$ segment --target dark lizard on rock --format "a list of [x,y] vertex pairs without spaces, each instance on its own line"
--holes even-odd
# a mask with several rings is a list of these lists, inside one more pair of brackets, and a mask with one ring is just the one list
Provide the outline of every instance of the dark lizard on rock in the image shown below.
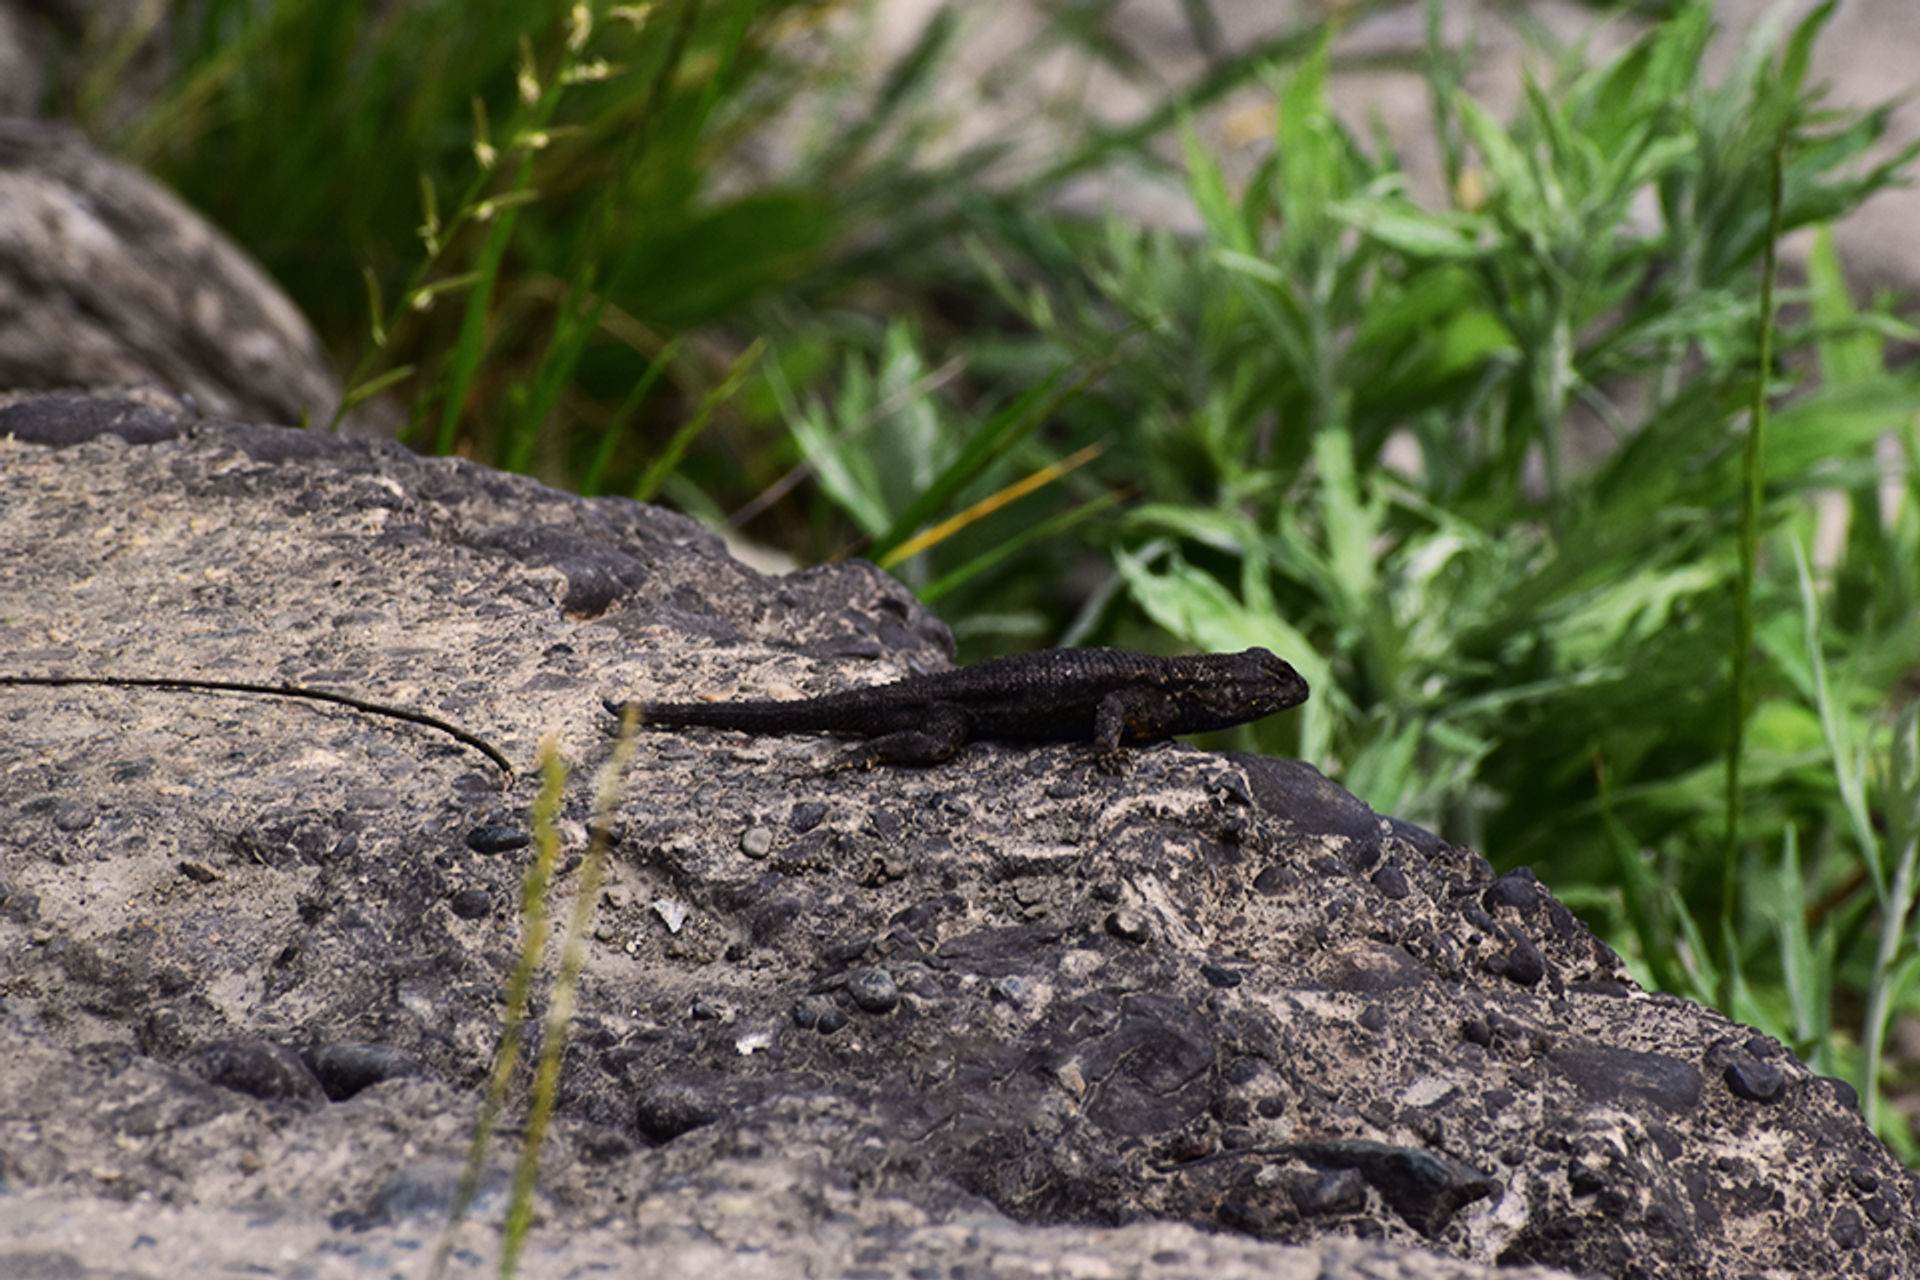
[[[1053,649],[1005,657],[953,670],[799,700],[679,703],[642,701],[635,706],[642,723],[666,727],[703,726],[763,734],[824,732],[872,739],[842,758],[834,768],[869,767],[881,763],[930,764],[946,760],[970,740],[1092,741],[1101,770],[1115,774],[1124,768],[1123,746],[1243,724],[1297,706],[1308,698],[1308,685],[1292,666],[1261,647],[1238,653],[1160,657],[1113,649]],[[627,704],[607,702],[608,710],[623,714]]]

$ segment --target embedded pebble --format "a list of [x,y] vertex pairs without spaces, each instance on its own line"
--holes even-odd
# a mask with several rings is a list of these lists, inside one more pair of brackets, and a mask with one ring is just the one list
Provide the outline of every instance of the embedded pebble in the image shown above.
[[1471,926],[1482,933],[1493,934],[1497,932],[1497,928],[1491,916],[1476,902],[1468,901],[1460,905],[1461,915]]
[[1389,863],[1382,866],[1372,874],[1371,880],[1375,887],[1388,899],[1396,901],[1405,899],[1410,895],[1411,889],[1404,873],[1397,865]]
[[1277,897],[1299,882],[1298,874],[1290,868],[1276,864],[1268,867],[1261,871],[1254,881],[1254,889],[1265,897]]
[[847,979],[846,990],[856,1006],[869,1013],[884,1013],[895,1007],[900,999],[897,984],[890,971],[882,967],[872,966],[857,971]]
[[448,900],[449,909],[459,918],[471,920],[484,918],[491,912],[493,904],[491,894],[483,888],[469,887],[453,893]]
[[[435,1222],[444,1219],[453,1204],[466,1170],[462,1161],[447,1158],[427,1159],[395,1173],[380,1191],[370,1222],[396,1222],[411,1219],[423,1219]],[[513,1183],[510,1171],[493,1165],[482,1168],[468,1216],[477,1221],[497,1221],[504,1217]],[[344,1225],[369,1225],[358,1222]]]
[[1202,975],[1209,984],[1217,988],[1231,988],[1239,986],[1244,980],[1244,974],[1236,970],[1211,963],[1203,963],[1200,967]]
[[677,1081],[656,1086],[641,1097],[636,1106],[636,1122],[640,1132],[655,1143],[663,1143],[692,1130],[713,1123],[722,1113],[721,1101],[709,1091],[689,1082]]
[[426,1069],[418,1060],[399,1050],[380,1044],[352,1041],[322,1044],[301,1055],[331,1100],[338,1101],[351,1097],[368,1087],[391,1079],[426,1075]]
[[509,852],[523,848],[530,844],[531,836],[523,830],[505,825],[486,824],[475,828],[464,837],[467,847],[476,852],[489,855]]
[[1575,1197],[1591,1196],[1605,1189],[1608,1184],[1608,1180],[1605,1174],[1579,1159],[1569,1162],[1567,1173],[1570,1190]]
[[1288,1187],[1289,1194],[1299,1212],[1306,1217],[1339,1213],[1356,1213],[1366,1205],[1366,1179],[1357,1169],[1347,1168],[1327,1172],[1315,1177],[1302,1178]]
[[1525,910],[1536,907],[1542,898],[1542,889],[1530,868],[1521,867],[1502,875],[1483,892],[1481,900],[1486,909],[1492,910],[1500,906],[1509,906]]
[[757,825],[746,830],[741,837],[741,849],[748,857],[757,859],[766,857],[772,848],[773,838],[771,830],[763,826]]
[[1127,942],[1138,943],[1146,941],[1149,935],[1149,925],[1143,914],[1133,909],[1124,908],[1110,913],[1105,920],[1106,931],[1113,936]]
[[93,825],[96,819],[96,812],[92,806],[78,803],[62,803],[54,809],[53,822],[54,827],[63,833],[72,834],[85,830]]
[[1786,1087],[1786,1075],[1772,1064],[1754,1061],[1736,1061],[1725,1067],[1724,1078],[1730,1090],[1737,1096],[1750,1101],[1772,1103],[1780,1098]]
[[1514,945],[1504,958],[1504,976],[1524,986],[1535,986],[1545,977],[1546,967],[1543,955],[1531,940],[1517,930],[1508,930],[1507,935]]
[[212,1042],[198,1048],[182,1062],[185,1067],[214,1085],[234,1090],[262,1100],[327,1101],[327,1095],[320,1082],[297,1053],[285,1046],[261,1039],[232,1039]]
[[832,1005],[809,999],[796,1002],[791,1009],[791,1017],[795,1024],[801,1028],[815,1030],[822,1034],[830,1034],[847,1024],[848,1018],[844,1011]]

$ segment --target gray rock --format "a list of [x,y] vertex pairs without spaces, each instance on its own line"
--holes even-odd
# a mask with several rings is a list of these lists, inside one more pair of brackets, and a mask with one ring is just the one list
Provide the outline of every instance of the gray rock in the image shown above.
[[217,1040],[194,1050],[181,1064],[208,1082],[264,1100],[319,1102],[329,1096],[311,1068],[292,1049],[266,1040],[247,1038]]
[[[337,1101],[352,1097],[370,1086],[389,1080],[424,1074],[422,1065],[409,1056],[387,1046],[354,1041],[344,1041],[315,1046],[301,1055],[329,1098]],[[456,901],[454,909],[456,915],[460,914]]]
[[[1520,1263],[1651,1277],[1906,1275],[1920,1270],[1915,1181],[1864,1128],[1846,1091],[1752,1031],[1687,1002],[1645,993],[1546,887],[1368,808],[1303,763],[1164,745],[1139,752],[1125,779],[1101,775],[1085,747],[976,744],[937,768],[804,777],[840,749],[822,738],[647,732],[626,782],[544,1171],[531,1275],[647,1257],[661,1274],[948,1273],[1021,1266],[1037,1274],[1475,1276]],[[0,686],[0,1175],[0,1261],[174,1274],[303,1258],[314,1274],[378,1274],[433,1228],[394,1211],[392,1189],[464,1152],[520,931],[513,912],[456,913],[454,889],[515,903],[532,848],[474,849],[477,829],[529,830],[536,744],[551,732],[574,773],[561,817],[563,868],[581,851],[595,770],[612,749],[603,698],[811,692],[942,666],[952,651],[946,630],[890,578],[857,563],[766,579],[739,566],[689,520],[624,501],[579,499],[454,459],[422,460],[391,444],[195,420],[155,403],[15,397],[0,408],[0,671],[51,676],[185,676],[321,688],[435,716],[501,751],[519,776],[432,725],[287,697],[145,688]],[[216,1089],[191,1073],[196,1045],[376,1045],[410,1066],[330,1104]],[[522,1096],[488,1160],[511,1167]],[[266,1204],[279,1216],[241,1232],[231,1215]],[[148,1259],[113,1241],[160,1240]]]
[[45,89],[43,69],[46,52],[41,20],[12,3],[0,3],[0,116],[28,113],[36,107]]
[[[273,422],[328,421],[340,392],[318,338],[293,304],[251,259],[158,183],[98,153],[75,129],[0,113],[0,389],[151,385],[191,398],[205,413]],[[0,0],[0,81],[8,54],[7,27],[22,19]]]

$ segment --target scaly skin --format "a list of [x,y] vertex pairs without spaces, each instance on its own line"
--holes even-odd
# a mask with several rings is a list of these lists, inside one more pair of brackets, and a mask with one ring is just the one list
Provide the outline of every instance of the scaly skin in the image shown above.
[[966,742],[978,739],[1093,742],[1101,769],[1118,773],[1124,766],[1123,744],[1140,744],[1247,723],[1301,704],[1309,694],[1308,685],[1290,665],[1259,647],[1239,653],[1157,657],[1117,649],[1051,649],[997,659],[969,667],[801,700],[638,704],[641,722],[663,727],[703,726],[763,734],[821,732],[871,738],[841,761],[838,767],[869,767],[878,763],[931,764],[948,759]]

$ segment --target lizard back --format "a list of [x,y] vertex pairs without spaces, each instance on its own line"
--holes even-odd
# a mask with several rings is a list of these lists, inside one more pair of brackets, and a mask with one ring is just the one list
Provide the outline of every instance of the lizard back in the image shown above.
[[1289,665],[1262,648],[1237,653],[1159,657],[1114,648],[1048,650],[1004,657],[966,667],[791,701],[661,702],[640,704],[643,720],[656,725],[713,727],[760,733],[826,732],[872,737],[918,730],[935,707],[955,709],[966,717],[969,737],[1026,740],[1083,740],[1095,738],[1104,707],[1119,718],[1123,741],[1140,742],[1237,725],[1296,705],[1307,696],[1307,685]]

